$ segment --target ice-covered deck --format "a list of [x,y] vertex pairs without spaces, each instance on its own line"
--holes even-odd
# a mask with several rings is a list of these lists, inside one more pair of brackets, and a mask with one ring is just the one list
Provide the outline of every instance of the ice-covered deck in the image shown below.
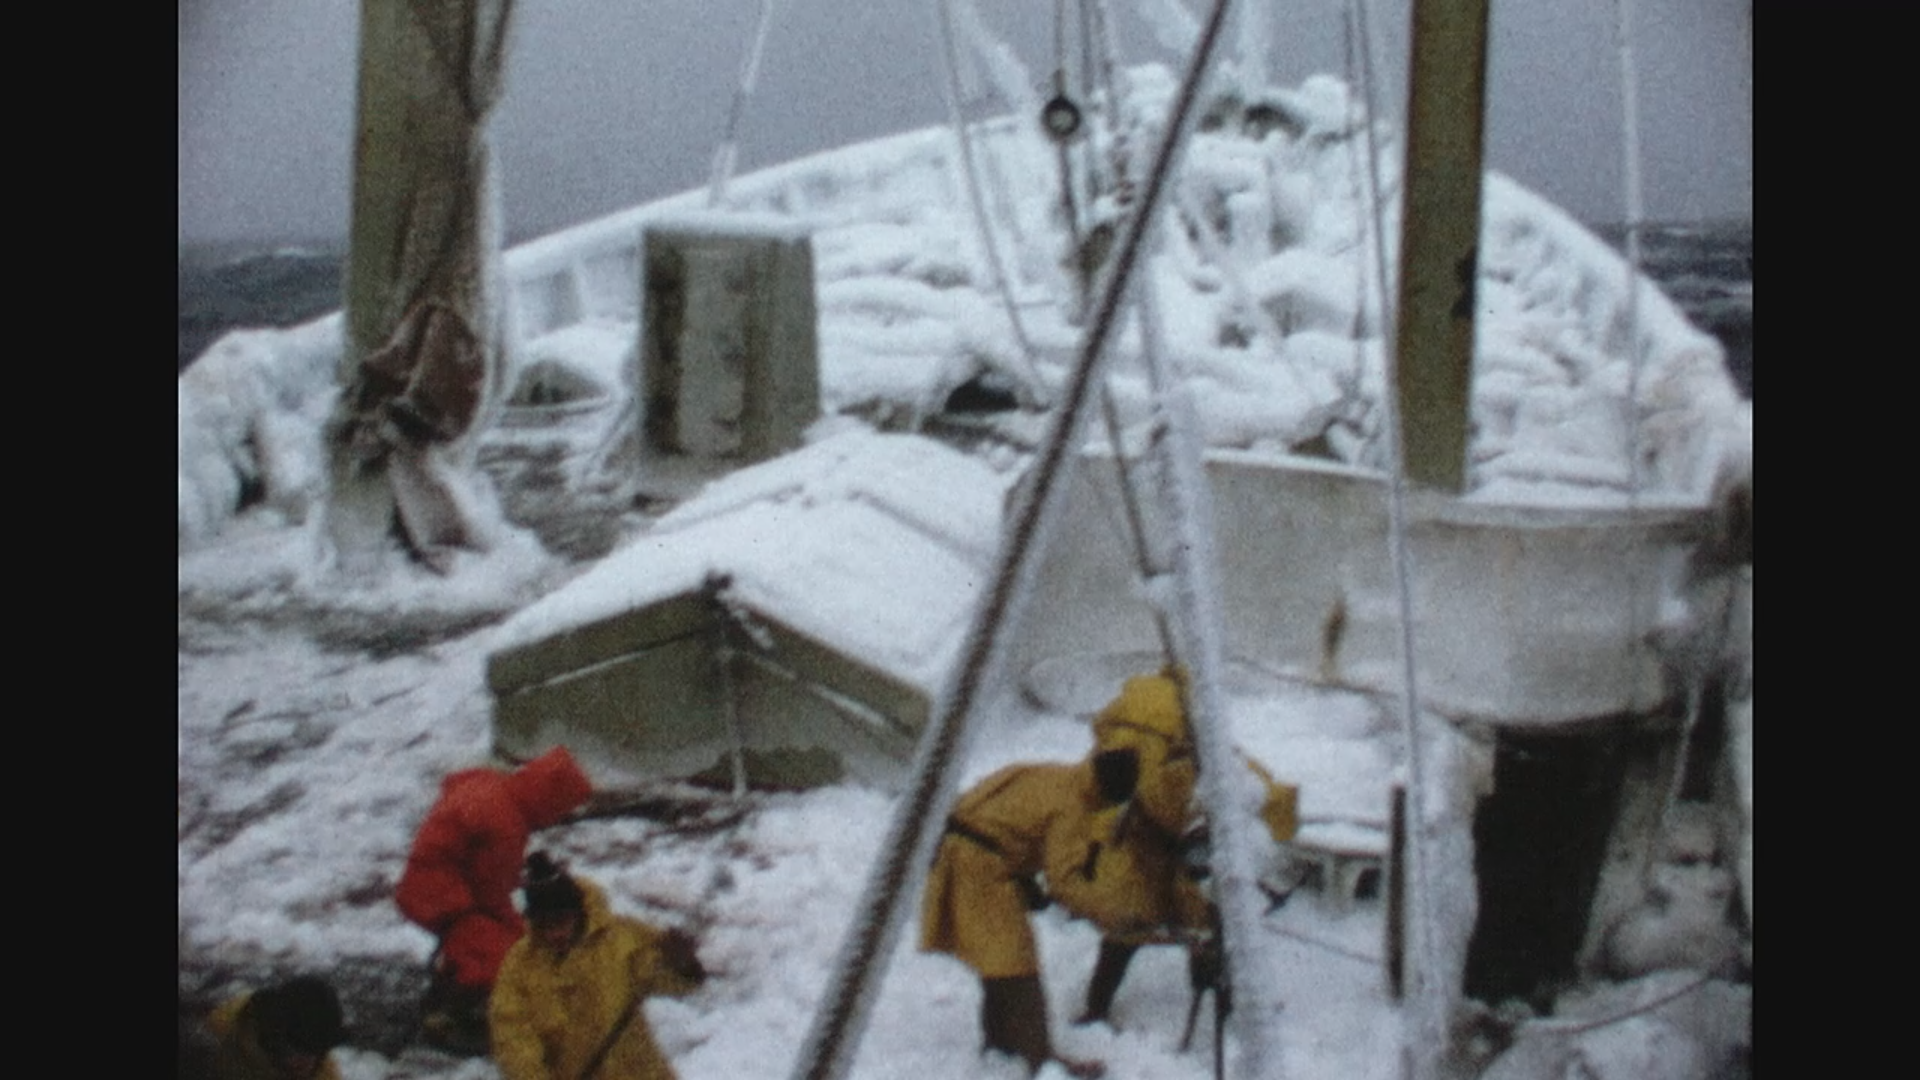
[[[232,609],[283,618],[309,587],[293,529],[320,486],[318,434],[339,364],[338,317],[290,331],[234,335],[180,380],[182,949],[255,968],[355,960],[378,972],[420,971],[431,944],[400,922],[384,899],[435,780],[490,746],[482,657],[513,643],[488,632],[347,665],[302,639],[290,664],[262,663],[249,629],[189,651],[189,597],[203,577],[220,579]],[[1751,471],[1751,407],[1738,401],[1713,345],[1579,225],[1506,181],[1490,179],[1481,269],[1472,490],[1459,511],[1476,523],[1494,502],[1536,508],[1544,518],[1699,507],[1728,464]],[[1298,138],[1236,139],[1231,128],[1194,139],[1179,217],[1150,276],[1166,302],[1171,352],[1188,371],[1215,456],[1273,462],[1306,453],[1373,486],[1380,457],[1381,340],[1359,269],[1371,226],[1352,204],[1350,101],[1330,79],[1284,95],[1303,120]],[[656,1017],[663,1042],[686,1077],[757,1076],[796,1046],[858,887],[848,869],[870,861],[890,803],[866,787],[836,785],[765,801],[737,832],[699,838],[633,821],[579,823],[546,838],[613,889],[627,910],[711,920],[703,955],[721,976],[695,1003],[669,1005]],[[974,373],[1016,367],[1018,351],[958,197],[951,133],[930,130],[736,180],[731,208],[805,218],[818,255],[823,409],[911,429]],[[1383,1078],[1398,1072],[1398,1015],[1380,990],[1378,910],[1364,903],[1343,917],[1297,902],[1270,916],[1289,1075]],[[506,259],[522,353],[564,363],[577,347],[615,395],[637,326],[637,243],[645,220],[698,204],[694,193],[524,245]],[[980,1077],[973,1049],[971,979],[961,967],[900,948],[857,1077]],[[1058,242],[1044,224],[1055,190],[1029,133],[1004,124],[988,166],[999,235],[1021,253],[1014,284],[1043,363],[1073,342]],[[1174,1053],[1186,982],[1175,953],[1144,956],[1116,1007],[1124,1031],[1066,1031],[1065,1048],[1125,1060],[1144,1076],[1201,1077],[1205,1058]],[[1238,651],[1273,662],[1295,683],[1365,674],[1373,584],[1347,592],[1345,645],[1327,649],[1335,596],[1304,576],[1271,587],[1306,589],[1308,601],[1268,642],[1254,623]],[[1389,737],[1355,743],[1316,729],[1268,752],[1306,778],[1305,813],[1336,790],[1370,818]],[[1020,708],[1008,687],[1002,727],[976,741],[971,776],[1013,757],[1078,757],[1086,732],[1068,716]],[[1441,914],[1460,949],[1471,924],[1470,760],[1429,826],[1432,858],[1455,871]],[[268,492],[273,572],[249,578],[224,548],[186,557],[234,517],[240,490],[258,482]],[[1055,1015],[1071,1015],[1096,943],[1090,929],[1047,914],[1039,922]],[[1123,423],[1143,422],[1136,335],[1115,341]],[[1139,648],[1132,631],[1074,641],[1062,634],[1026,660]],[[1109,566],[1097,603],[1143,618],[1124,575]],[[1629,497],[1628,432],[1644,438],[1640,494]],[[1369,536],[1329,544],[1380,573]],[[1021,464],[1017,420],[993,453],[1011,471]],[[380,616],[418,601],[390,590],[365,600]],[[1255,521],[1227,538],[1251,544],[1282,535]],[[1076,534],[1125,542],[1109,515]],[[1583,635],[1579,603],[1549,629]],[[902,643],[832,639],[851,655]],[[1226,582],[1254,606],[1261,575]],[[1641,289],[1637,328],[1626,323],[1627,288]],[[1750,697],[1737,738],[1750,763]],[[1310,501],[1302,525],[1340,517]],[[1644,1025],[1625,1033],[1650,1045],[1665,1035]],[[1077,613],[1089,636],[1117,626]],[[998,508],[968,518],[988,535]],[[1285,579],[1285,564],[1253,562]]]

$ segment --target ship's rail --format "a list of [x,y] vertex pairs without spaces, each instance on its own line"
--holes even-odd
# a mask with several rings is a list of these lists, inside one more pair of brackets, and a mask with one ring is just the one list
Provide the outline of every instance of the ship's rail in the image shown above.
[[[607,215],[522,243],[505,253],[505,269],[513,301],[511,326],[520,340],[533,338],[591,319],[637,320],[641,285],[641,250],[647,226],[708,208],[708,192],[703,187]],[[870,214],[877,194],[883,207],[889,197],[924,199],[929,190],[956,194],[949,173],[953,166],[953,134],[947,127],[927,127],[862,143],[854,155],[838,147],[756,171],[733,180],[720,209],[805,218],[820,224],[834,224],[843,217],[842,206]],[[977,137],[996,141],[1016,131],[1016,118],[1002,117],[980,124]],[[939,182],[926,184],[930,173]]]

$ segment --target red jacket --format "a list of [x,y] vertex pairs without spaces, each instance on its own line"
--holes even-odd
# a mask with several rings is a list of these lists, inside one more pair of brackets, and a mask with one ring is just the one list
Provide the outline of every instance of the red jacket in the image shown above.
[[524,934],[525,926],[512,901],[532,831],[554,825],[588,798],[591,783],[564,747],[558,747],[510,773],[484,768],[458,771],[444,779],[440,796],[422,823],[396,891],[396,901],[405,917],[439,937],[442,961],[460,986],[490,988],[508,948]]

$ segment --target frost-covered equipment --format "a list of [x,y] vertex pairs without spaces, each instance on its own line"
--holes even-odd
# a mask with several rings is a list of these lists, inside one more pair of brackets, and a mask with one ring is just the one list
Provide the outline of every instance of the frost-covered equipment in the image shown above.
[[639,384],[643,387],[643,442],[646,454],[755,462],[799,446],[804,429],[819,416],[819,368],[811,240],[806,227],[785,219],[741,214],[692,214],[648,226],[645,236]]
[[[1650,506],[1631,519],[1616,507],[1506,507],[1415,491],[1408,497],[1408,545],[1420,573],[1412,585],[1422,662],[1423,703],[1448,717],[1519,725],[1570,722],[1622,712],[1635,703],[1671,698],[1679,689],[1651,643],[1629,638],[1630,626],[1651,626],[1685,581],[1687,558],[1706,526],[1706,511],[1695,506]],[[1386,485],[1378,473],[1311,459],[1218,450],[1206,454],[1222,580],[1233,584],[1222,600],[1227,653],[1254,666],[1330,685],[1387,693],[1399,692],[1399,617],[1388,551],[1390,529]],[[1116,521],[1113,530],[1091,530],[1046,552],[1031,618],[1018,629],[1015,651],[1028,671],[1082,657],[1155,652],[1161,644],[1150,623],[1140,620],[1132,584],[1137,560],[1118,522],[1121,499],[1111,463],[1095,449],[1066,482],[1069,520]],[[1638,592],[1625,587],[1635,562],[1645,567]]]

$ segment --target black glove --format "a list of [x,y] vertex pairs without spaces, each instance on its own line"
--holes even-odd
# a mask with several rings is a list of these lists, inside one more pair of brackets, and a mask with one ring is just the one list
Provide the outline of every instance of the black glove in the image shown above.
[[667,931],[660,944],[662,959],[669,969],[682,977],[697,983],[706,981],[707,973],[697,955],[697,942],[692,936],[683,930],[676,928]]
[[1193,821],[1179,839],[1178,849],[1181,871],[1188,880],[1199,882],[1207,880],[1210,876],[1211,846],[1210,825],[1204,817]]
[[1218,996],[1218,1007],[1223,1014],[1231,1010],[1230,986],[1224,976],[1223,938],[1221,932],[1221,919],[1217,905],[1209,904],[1210,931],[1189,946],[1188,962],[1190,986],[1196,997],[1208,989],[1214,990]]
[[1197,994],[1220,986],[1223,966],[1218,936],[1210,936],[1205,939],[1196,942],[1189,947],[1188,964],[1190,988]]

